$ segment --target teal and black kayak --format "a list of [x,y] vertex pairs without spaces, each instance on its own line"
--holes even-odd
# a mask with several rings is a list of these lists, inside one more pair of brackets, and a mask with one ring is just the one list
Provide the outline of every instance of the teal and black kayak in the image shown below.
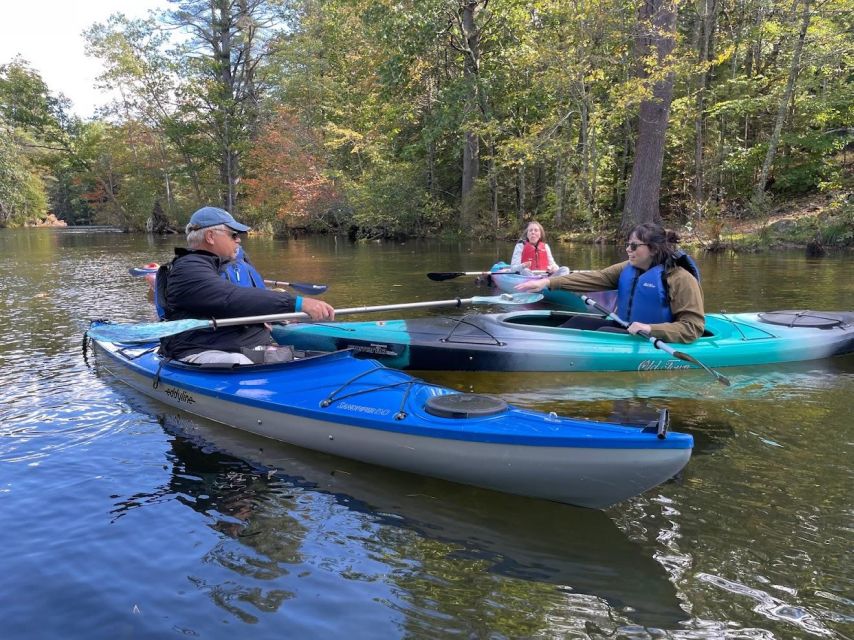
[[[569,318],[583,314],[565,311],[530,310],[499,314],[472,314],[457,318],[429,317],[406,320],[278,325],[272,330],[276,341],[299,348],[324,350],[351,349],[357,354],[376,359],[393,368],[421,370],[520,371],[588,372],[597,371],[649,371],[694,368],[692,364],[673,357],[644,338],[628,334],[561,327]],[[707,314],[705,335],[693,343],[676,345],[679,351],[692,356],[709,367],[721,367],[779,363],[821,359],[854,351],[854,312],[775,311],[760,313]]]

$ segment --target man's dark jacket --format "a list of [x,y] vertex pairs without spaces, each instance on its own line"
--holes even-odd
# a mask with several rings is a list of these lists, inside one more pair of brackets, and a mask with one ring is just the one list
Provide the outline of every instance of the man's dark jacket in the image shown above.
[[[227,261],[207,251],[176,248],[176,258],[168,265],[160,268],[157,278],[157,296],[166,313],[166,320],[221,318],[288,313],[295,311],[295,299],[287,293],[252,287],[240,287],[221,277],[220,273]],[[268,329],[263,324],[254,324],[188,331],[161,339],[160,351],[165,356],[178,359],[207,350],[238,352],[243,348],[275,344]]]

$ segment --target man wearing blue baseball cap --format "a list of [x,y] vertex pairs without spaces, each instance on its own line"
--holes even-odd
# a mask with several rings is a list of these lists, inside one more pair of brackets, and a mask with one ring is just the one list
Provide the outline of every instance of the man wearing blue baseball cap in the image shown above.
[[[166,320],[197,318],[221,318],[288,313],[302,310],[316,321],[334,319],[334,309],[324,301],[267,289],[239,286],[220,276],[227,265],[237,257],[241,233],[251,228],[236,221],[230,213],[220,208],[207,206],[195,211],[186,227],[187,249],[175,248],[176,255],[171,264],[162,266],[157,274],[156,287],[157,303],[164,311]],[[276,344],[268,327],[261,324],[188,331],[161,339],[160,351],[164,356],[195,363],[250,364],[259,360],[253,356],[259,352],[275,352]]]

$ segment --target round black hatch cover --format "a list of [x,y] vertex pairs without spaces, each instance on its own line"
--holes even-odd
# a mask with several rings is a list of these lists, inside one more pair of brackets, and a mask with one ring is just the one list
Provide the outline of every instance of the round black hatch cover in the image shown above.
[[841,325],[851,320],[849,313],[802,310],[787,310],[783,311],[765,312],[757,314],[760,320],[770,324],[794,327],[805,327],[827,329]]
[[484,417],[498,414],[507,410],[507,404],[504,400],[492,396],[476,394],[450,394],[439,396],[433,396],[425,403],[425,408],[428,413],[441,417],[452,418],[461,418]]

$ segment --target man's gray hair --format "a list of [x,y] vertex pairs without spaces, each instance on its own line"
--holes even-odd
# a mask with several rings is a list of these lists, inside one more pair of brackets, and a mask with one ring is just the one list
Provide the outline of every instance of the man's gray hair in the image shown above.
[[230,229],[224,224],[207,227],[199,228],[194,225],[188,224],[185,229],[187,244],[190,249],[197,249],[202,248],[204,239],[205,232],[212,230],[217,231],[226,231],[230,232]]

